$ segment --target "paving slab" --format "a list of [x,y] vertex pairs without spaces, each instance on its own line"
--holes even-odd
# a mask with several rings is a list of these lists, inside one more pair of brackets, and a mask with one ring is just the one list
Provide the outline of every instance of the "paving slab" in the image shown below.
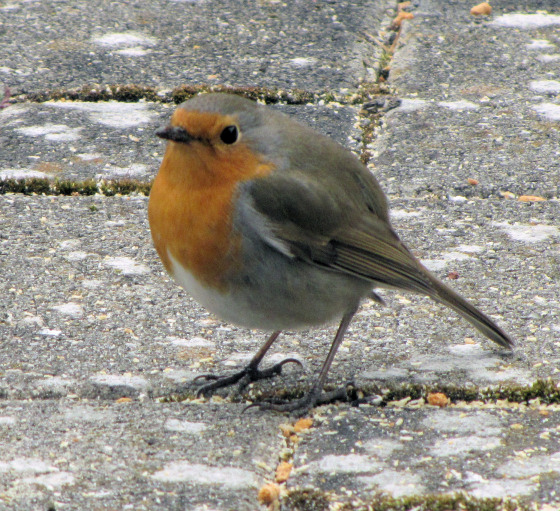
[[428,494],[450,494],[454,492],[465,492],[477,498],[511,498],[560,506],[560,449],[560,409],[558,405],[546,406],[536,403],[525,405],[501,403],[485,407],[482,403],[464,404],[443,409],[411,403],[381,409],[369,406],[344,410],[328,408],[316,414],[314,427],[303,437],[296,450],[294,473],[288,484],[289,488],[320,488],[335,502],[374,500],[379,491],[401,498]]
[[313,90],[357,88],[361,79],[375,79],[378,48],[369,33],[375,34],[391,3],[385,0],[374,2],[368,0],[299,2],[215,0],[182,1],[153,0],[145,3],[67,2],[11,2],[0,7],[0,44],[3,49],[0,59],[0,80],[12,88],[14,93],[32,92],[51,88],[69,88],[97,84],[134,83],[173,89],[183,83],[299,88]]
[[[105,180],[132,179],[142,182],[150,182],[158,170],[166,144],[155,136],[155,129],[168,124],[176,105],[147,102],[128,103],[113,101],[107,102],[50,101],[37,104],[31,103],[14,105],[0,111],[0,139],[3,149],[0,155],[0,179],[13,178],[18,179],[30,177],[65,180]],[[358,152],[363,135],[356,125],[359,107],[329,103],[325,105],[271,105],[271,107],[293,116],[327,134],[346,146]]]
[[0,407],[0,448],[3,456],[0,462],[0,509],[34,510],[41,509],[147,509],[225,509],[254,510],[257,492],[263,481],[272,477],[279,451],[284,443],[278,425],[284,418],[269,414],[241,415],[237,406],[224,404],[200,405],[173,403],[160,403],[147,399],[119,402],[62,399],[28,402],[4,400]]
[[[535,3],[533,9],[517,7],[510,2],[492,2],[495,14],[490,18],[480,19],[470,15],[465,2],[422,1],[414,12],[415,18],[405,25],[391,66],[390,81],[402,102],[401,107],[390,111],[384,118],[385,125],[374,145],[377,173],[390,193],[407,195],[456,193],[499,196],[502,192],[551,198],[560,196],[560,133],[557,126],[560,116],[560,43],[558,39],[560,12],[557,2]],[[479,181],[477,187],[469,186],[468,179]],[[537,14],[536,9],[547,9],[547,13]]]
[[[109,197],[60,197],[6,195],[0,203],[1,249],[4,278],[1,283],[2,331],[1,389],[11,398],[73,394],[110,397],[143,393],[159,397],[198,372],[223,371],[245,364],[263,341],[264,332],[252,332],[221,322],[199,306],[168,279],[153,248],[146,217],[147,198],[143,196]],[[330,378],[343,382],[355,376],[372,381],[438,382],[456,385],[502,383],[530,384],[536,379],[556,375],[560,364],[559,301],[557,291],[559,229],[554,222],[560,213],[558,202],[523,203],[516,201],[475,199],[439,201],[429,204],[421,199],[393,201],[394,224],[419,257],[439,275],[502,324],[518,344],[513,356],[490,344],[452,312],[421,297],[381,291],[388,301],[386,309],[367,302],[358,314],[335,361]],[[285,334],[277,344],[275,360],[286,353],[304,359],[311,376],[321,364],[335,331],[333,327]]]

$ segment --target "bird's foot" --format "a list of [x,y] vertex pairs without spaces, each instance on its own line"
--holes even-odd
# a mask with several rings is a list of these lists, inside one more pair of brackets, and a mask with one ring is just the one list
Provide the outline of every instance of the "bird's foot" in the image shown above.
[[281,374],[284,365],[288,363],[294,363],[303,368],[302,364],[298,359],[292,358],[287,358],[266,369],[260,370],[250,364],[240,371],[229,376],[220,376],[212,374],[207,374],[198,376],[195,381],[200,379],[211,380],[211,383],[204,384],[197,392],[197,397],[203,396],[208,397],[215,391],[219,389],[231,386],[239,382],[239,390],[241,390],[249,384],[256,381],[273,377]]

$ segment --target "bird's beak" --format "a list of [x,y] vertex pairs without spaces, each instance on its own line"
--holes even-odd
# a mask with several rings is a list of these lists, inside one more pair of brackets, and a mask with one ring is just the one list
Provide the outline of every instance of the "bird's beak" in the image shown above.
[[173,126],[170,125],[159,128],[155,133],[160,138],[176,142],[184,143],[188,143],[195,139],[184,129],[178,126]]

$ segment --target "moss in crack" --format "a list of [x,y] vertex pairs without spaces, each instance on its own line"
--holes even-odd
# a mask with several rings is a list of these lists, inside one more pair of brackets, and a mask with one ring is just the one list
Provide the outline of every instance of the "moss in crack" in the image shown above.
[[[356,387],[351,385],[347,385],[348,401],[355,405],[368,401],[367,397],[379,395],[383,398],[380,406],[384,406],[393,401],[399,401],[403,399],[417,400],[422,398],[427,401],[428,394],[440,392],[446,395],[452,403],[480,401],[486,402],[507,401],[514,403],[528,403],[537,399],[543,404],[555,404],[560,403],[560,389],[557,383],[551,380],[539,380],[530,386],[512,385],[485,388],[471,387],[464,387],[453,385],[436,385],[406,384],[384,387],[374,384]],[[243,392],[230,395],[231,401],[237,403],[249,401],[254,402],[261,402],[280,403],[295,400],[304,396],[310,390],[307,384],[295,384],[289,386],[273,389],[261,389],[258,385],[252,386]],[[175,396],[173,400],[184,400],[193,397],[188,392],[183,396]],[[326,385],[324,391],[328,392],[340,388],[335,385]]]
[[53,192],[55,192],[50,194],[63,195],[83,195],[87,196],[96,194],[98,192],[96,183],[92,178],[91,180],[79,181],[74,181],[66,180],[56,181],[52,184]]
[[356,92],[337,93],[329,90],[315,91],[308,91],[300,89],[286,89],[262,87],[235,87],[220,85],[181,85],[170,91],[159,91],[153,87],[129,84],[87,85],[74,89],[66,89],[62,88],[38,92],[22,93],[12,96],[10,103],[58,101],[102,102],[107,101],[132,102],[144,101],[179,104],[200,93],[219,92],[234,94],[269,104],[275,104],[280,103],[293,105],[316,104],[320,102],[329,103],[334,102],[347,105],[360,105],[381,95],[391,94],[390,89],[385,83],[373,82],[363,82]]
[[358,93],[349,98],[349,103],[363,106],[359,112],[360,122],[360,128],[362,133],[361,142],[360,159],[363,164],[367,165],[371,158],[371,153],[369,147],[375,138],[375,131],[380,125],[384,113],[401,103],[394,97],[393,92],[386,84],[373,82],[365,82],[360,85]]
[[113,196],[118,194],[125,195],[133,193],[137,193],[145,195],[149,195],[151,183],[134,180],[109,181],[98,183],[92,179],[82,181],[62,180],[52,180],[45,178],[26,178],[22,179],[12,179],[0,180],[0,195],[8,193],[14,193],[26,195],[51,195],[74,196],[89,196],[99,193],[109,196]]
[[534,399],[540,399],[540,401],[547,404],[560,403],[560,389],[559,384],[551,379],[545,380],[538,380],[530,386],[506,386],[497,388],[496,399],[506,399],[517,402],[527,402]]
[[0,180],[0,194],[13,193],[17,193],[26,195],[37,194],[46,194],[50,195],[51,186],[52,182],[50,180],[41,178],[27,178],[23,179],[10,179]]
[[452,385],[435,385],[407,384],[391,386],[383,388],[375,384],[362,386],[357,389],[358,393],[365,396],[376,395],[383,395],[383,404],[393,401],[401,400],[408,397],[413,400],[422,398],[426,399],[429,393],[442,392],[453,402],[466,401],[464,402],[483,401],[488,402],[502,400],[518,403],[527,403],[538,398],[544,404],[555,404],[560,403],[560,388],[558,382],[549,379],[547,380],[538,380],[530,386],[516,385],[502,385],[495,387],[482,388],[476,387],[464,387]]
[[372,156],[368,146],[373,142],[375,129],[379,124],[379,115],[371,114],[363,110],[360,113],[360,122],[362,134],[361,141],[361,148],[359,157],[361,162],[365,165],[367,165]]
[[72,101],[97,102],[113,100],[121,102],[137,102],[142,99],[150,101],[170,102],[170,99],[164,96],[160,96],[155,88],[133,84],[113,84],[115,85],[92,86],[85,85],[76,89],[57,89],[18,95],[14,98],[20,101],[38,102],[67,100]]
[[[179,104],[200,93],[209,92],[223,92],[240,95],[252,99],[262,101],[267,104],[283,103],[292,104],[299,104],[314,103],[320,100],[324,100],[328,96],[335,100],[334,96],[328,92],[310,92],[298,89],[283,90],[283,89],[260,87],[236,87],[204,85],[182,85],[169,92],[160,92],[153,87],[130,84],[114,84],[110,85],[85,85],[76,89],[56,89],[45,91],[19,94],[13,97],[13,102],[35,102],[40,103],[48,101],[73,101],[98,102],[112,100],[122,102],[137,102],[141,100],[154,102]],[[344,102],[344,97],[335,99]]]
[[[347,386],[348,396],[348,401],[354,404],[366,402],[368,396],[382,395],[383,400],[380,406],[384,406],[393,401],[399,401],[406,398],[413,400],[422,399],[427,400],[428,394],[440,392],[446,395],[452,403],[477,401],[492,402],[500,400],[515,403],[528,403],[537,399],[543,404],[560,404],[560,388],[557,383],[551,380],[538,380],[530,386],[512,385],[504,385],[496,387],[483,388],[473,387],[463,387],[452,385],[433,385],[411,384],[396,385],[383,388],[375,384],[356,387]],[[296,384],[281,388],[263,390],[256,385],[241,393],[233,393],[230,397],[232,402],[241,403],[246,401],[280,403],[301,398],[310,390],[306,384]],[[195,397],[193,392],[187,391],[183,394],[168,397],[173,401],[181,401]],[[325,392],[336,390],[337,385],[325,385]]]
[[258,384],[250,387],[245,391],[232,396],[232,402],[244,402],[248,401],[257,402],[283,403],[284,402],[300,399],[309,391],[309,387],[306,384],[297,384],[285,386],[280,388],[263,390],[259,388]]
[[359,89],[356,93],[348,97],[348,104],[359,105],[369,102],[386,95],[391,94],[391,89],[386,84],[368,81],[361,83]]
[[123,195],[128,195],[132,193],[137,193],[148,196],[151,188],[151,183],[148,183],[136,180],[128,179],[122,179],[124,180],[102,182],[99,186],[99,191],[104,195],[109,196],[113,196],[118,194]]
[[185,392],[170,394],[163,396],[159,398],[160,402],[165,403],[173,403],[196,399],[197,397],[195,391],[185,391]]
[[377,78],[378,82],[383,82],[387,80],[389,76],[390,71],[390,67],[393,55],[391,51],[388,48],[384,47],[381,53],[379,61],[379,69]]
[[286,497],[282,501],[282,509],[293,511],[328,511],[330,506],[330,499],[326,493],[315,489],[299,489],[290,491]]
[[371,500],[366,500],[359,502],[346,503],[342,507],[338,508],[341,511],[421,511],[529,511],[531,507],[518,501],[495,498],[476,498],[460,493],[449,495],[437,495],[415,496],[399,498],[393,498],[382,495],[373,496]]

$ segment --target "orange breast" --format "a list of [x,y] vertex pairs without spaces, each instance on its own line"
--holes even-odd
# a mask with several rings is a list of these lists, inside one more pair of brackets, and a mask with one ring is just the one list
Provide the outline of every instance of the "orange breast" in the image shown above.
[[226,151],[218,151],[210,145],[195,141],[189,144],[169,142],[161,167],[150,192],[149,219],[152,236],[156,248],[167,270],[172,273],[169,253],[201,283],[223,291],[227,290],[226,274],[239,260],[241,241],[232,231],[234,203],[237,185],[240,181],[268,174],[273,167],[264,163],[244,145],[239,144]]

